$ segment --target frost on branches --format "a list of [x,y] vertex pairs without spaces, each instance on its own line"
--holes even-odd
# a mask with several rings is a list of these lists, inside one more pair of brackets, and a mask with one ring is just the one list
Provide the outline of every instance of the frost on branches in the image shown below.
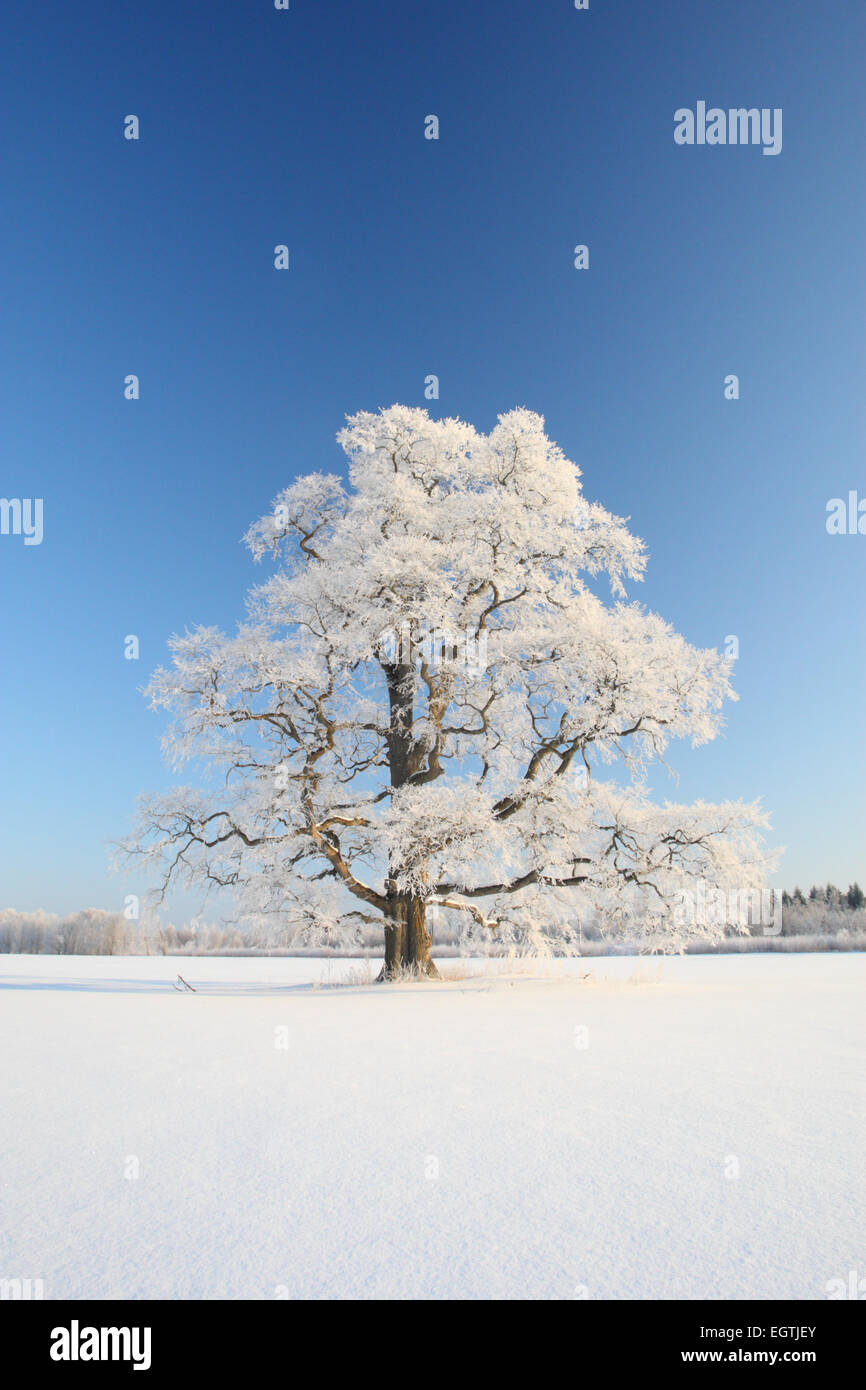
[[[160,863],[160,892],[179,881],[229,888],[245,920],[272,921],[299,944],[348,944],[371,922],[382,923],[386,977],[408,969],[434,975],[427,922],[431,907],[463,922],[469,936],[484,932],[529,948],[569,946],[581,915],[591,912],[604,930],[640,929],[649,939],[680,946],[687,935],[720,936],[723,926],[696,922],[677,910],[699,882],[727,895],[762,886],[768,862],[760,831],[766,820],[754,804],[655,805],[645,790],[646,770],[675,736],[700,744],[716,735],[729,689],[729,662],[714,651],[694,649],[657,616],[626,600],[625,582],[643,576],[644,547],[620,519],[583,497],[579,470],[545,435],[543,418],[524,409],[510,411],[487,436],[456,419],[431,420],[425,410],[398,406],[352,416],[337,438],[348,459],[348,486],[337,475],[310,474],[287,487],[245,537],[255,558],[275,561],[273,572],[248,598],[248,618],[234,637],[203,627],[171,640],[172,666],[156,671],[147,693],[175,717],[165,743],[174,766],[194,758],[214,772],[209,791],[187,789],[146,803],[131,852]],[[600,576],[612,597],[604,603],[586,581]]]

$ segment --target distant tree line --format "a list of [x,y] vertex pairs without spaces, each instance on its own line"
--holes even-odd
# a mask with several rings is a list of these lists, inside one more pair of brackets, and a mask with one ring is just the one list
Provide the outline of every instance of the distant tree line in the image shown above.
[[248,933],[235,926],[213,925],[195,921],[178,926],[162,920],[154,914],[146,914],[139,920],[129,920],[121,913],[95,908],[87,908],[78,912],[62,916],[41,911],[25,913],[12,909],[0,910],[0,953],[79,955],[164,955],[178,953],[216,953],[264,943],[251,941]]
[[[128,920],[122,913],[91,907],[68,915],[0,909],[0,954],[143,955],[253,954],[262,953],[375,955],[382,952],[377,929],[360,927],[353,947],[347,949],[344,941],[335,940],[332,947],[314,946],[286,930],[240,923],[207,923],[195,918],[178,926],[148,911],[138,920]],[[845,892],[832,884],[812,886],[806,894],[799,887],[782,892],[782,920],[780,936],[795,950],[866,949],[866,895],[855,880]],[[467,940],[443,917],[442,922],[430,923],[438,952],[451,955],[466,949],[471,955],[497,949],[497,941],[481,926]],[[765,936],[756,928],[751,940],[731,930],[715,950],[755,948],[782,949],[783,941]],[[588,920],[582,924],[578,952],[605,954],[612,949],[598,923]],[[573,946],[563,945],[564,952],[571,953]],[[629,949],[627,941],[619,949]]]
[[783,908],[795,906],[804,908],[811,904],[818,908],[858,911],[866,904],[866,895],[856,880],[844,892],[829,882],[826,886],[812,885],[806,897],[799,887],[795,887],[792,894],[785,890],[782,896]]

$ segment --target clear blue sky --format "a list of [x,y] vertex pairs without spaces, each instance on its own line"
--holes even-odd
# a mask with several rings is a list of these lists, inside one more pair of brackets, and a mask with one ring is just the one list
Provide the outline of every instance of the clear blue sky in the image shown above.
[[[3,798],[1,906],[58,910],[117,905],[146,884],[107,873],[107,843],[128,831],[137,794],[170,784],[158,750],[162,723],[138,693],[173,632],[198,622],[233,627],[249,584],[263,577],[238,539],[294,474],[342,465],[334,437],[346,413],[398,402],[423,405],[424,376],[438,373],[442,395],[430,408],[489,429],[499,411],[521,404],[545,414],[550,435],[582,466],[587,495],[627,516],[648,545],[651,565],[637,595],[700,646],[739,636],[738,691],[723,738],[701,750],[671,749],[681,782],[664,790],[682,799],[762,796],[787,851],[777,883],[864,879],[864,536],[828,536],[826,500],[866,486],[864,462],[864,169],[866,9],[858,0],[595,1],[582,13],[568,0],[441,0],[437,3],[295,1],[281,13],[269,1],[46,4],[6,7],[0,51],[3,186],[0,399],[3,496],[45,498],[44,543],[2,535]],[[673,112],[697,104],[783,108],[783,150],[675,145]],[[273,269],[275,244],[289,244],[291,270]],[[140,116],[141,140],[123,139],[123,117]],[[575,244],[590,245],[590,270],[573,269]],[[740,375],[740,400],[723,399],[725,374]],[[140,636],[141,661],[123,659],[127,633]],[[139,374],[141,400],[123,399],[126,374]],[[424,140],[424,117],[439,115],[439,142]]]

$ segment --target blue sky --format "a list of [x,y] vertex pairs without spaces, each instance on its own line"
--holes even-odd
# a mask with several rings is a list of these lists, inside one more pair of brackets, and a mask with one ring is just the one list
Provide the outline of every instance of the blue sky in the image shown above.
[[[47,3],[7,11],[0,60],[4,185],[0,404],[3,496],[44,498],[44,543],[0,535],[3,661],[2,906],[56,910],[118,905],[145,882],[107,873],[108,843],[128,831],[137,794],[170,784],[158,747],[162,723],[139,694],[172,632],[200,622],[232,628],[249,585],[264,577],[238,540],[296,473],[342,466],[334,436],[345,414],[398,402],[424,405],[424,377],[437,373],[441,395],[430,409],[490,428],[499,412],[521,404],[545,414],[549,433],[582,468],[586,494],[630,518],[651,553],[647,579],[634,593],[700,646],[738,636],[737,691],[724,735],[709,747],[670,750],[681,780],[662,789],[678,799],[763,798],[786,853],[777,883],[863,879],[864,537],[826,534],[826,501],[856,488],[864,498],[864,176],[866,9],[848,0],[638,4],[635,0],[595,0],[581,13],[568,0],[413,3],[215,3]],[[770,158],[757,147],[680,147],[673,142],[674,110],[697,104],[783,108],[783,152]],[[273,269],[275,244],[290,246],[291,270]],[[141,400],[124,400],[126,374],[140,376]],[[141,660],[123,659],[126,634],[139,635]],[[590,269],[573,269],[575,244],[590,246]],[[740,400],[723,399],[726,374],[740,376]],[[142,122],[138,142],[122,138],[128,113]],[[440,140],[424,140],[424,117],[439,116]]]

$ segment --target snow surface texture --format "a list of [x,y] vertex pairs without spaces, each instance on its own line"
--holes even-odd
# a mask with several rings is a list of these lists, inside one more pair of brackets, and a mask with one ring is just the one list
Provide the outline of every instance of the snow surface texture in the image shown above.
[[[866,1273],[863,1211],[856,1194],[863,1154],[863,955],[568,960],[508,976],[501,963],[477,963],[477,974],[442,984],[365,986],[363,962],[299,959],[4,957],[0,963],[4,1103],[0,1278],[43,1278],[46,1298],[826,1298],[828,1281]],[[198,992],[172,990],[178,969]]]

